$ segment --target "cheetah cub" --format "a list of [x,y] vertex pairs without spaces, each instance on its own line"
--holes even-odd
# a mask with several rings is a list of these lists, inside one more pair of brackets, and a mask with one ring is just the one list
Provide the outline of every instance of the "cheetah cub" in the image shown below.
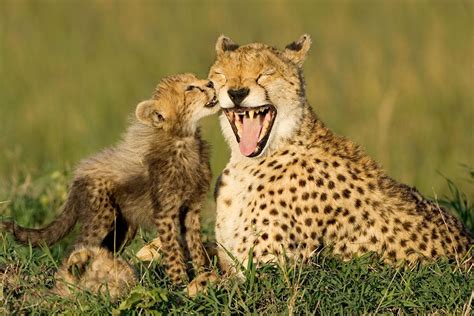
[[202,245],[200,233],[200,209],[209,187],[211,176],[208,144],[201,139],[198,120],[219,111],[212,83],[207,80],[200,80],[190,73],[166,77],[158,85],[151,100],[140,102],[136,108],[136,116],[119,144],[81,162],[76,171],[68,197],[59,216],[45,228],[37,229],[24,228],[11,221],[0,222],[0,227],[12,233],[17,241],[37,246],[42,242],[52,244],[63,238],[79,222],[82,226],[74,246],[104,247],[111,251],[119,250],[133,238],[138,227],[148,228],[155,226],[162,245],[163,261],[168,275],[175,284],[187,280],[185,260],[188,253],[197,272],[201,270],[206,261],[205,251]]
[[72,252],[55,275],[56,283],[53,293],[66,297],[73,296],[76,291],[80,291],[87,290],[94,293],[108,294],[113,302],[129,293],[129,290],[135,286],[137,282],[135,272],[131,266],[123,259],[114,257],[112,253],[105,249],[100,247],[80,247]]

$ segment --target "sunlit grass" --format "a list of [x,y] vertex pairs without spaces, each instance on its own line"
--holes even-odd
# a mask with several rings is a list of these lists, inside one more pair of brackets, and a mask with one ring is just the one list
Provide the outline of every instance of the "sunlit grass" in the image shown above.
[[[0,177],[7,178],[22,172],[37,174],[43,170],[73,166],[82,158],[116,142],[125,128],[128,116],[139,101],[149,97],[155,84],[165,75],[191,71],[204,78],[214,58],[214,44],[218,34],[225,33],[238,42],[261,41],[281,47],[304,33],[312,34],[314,44],[305,66],[308,97],[315,110],[330,127],[358,142],[396,178],[415,186],[425,193],[448,191],[448,186],[436,175],[438,171],[456,178],[461,163],[473,165],[474,139],[473,135],[474,99],[472,65],[474,29],[472,19],[472,3],[468,1],[443,2],[409,1],[373,2],[329,1],[263,1],[259,2],[201,1],[13,1],[5,0],[0,11],[0,114]],[[227,160],[228,152],[219,130],[216,117],[204,121],[205,136],[213,145],[212,166],[215,174],[221,171]]]
[[[224,33],[240,43],[262,41],[281,48],[304,32],[312,35],[313,47],[304,66],[309,100],[318,114],[332,129],[358,142],[385,167],[390,175],[421,190],[427,196],[440,196],[440,203],[455,211],[472,230],[474,185],[466,185],[462,164],[474,165],[474,97],[472,67],[474,48],[473,3],[468,1],[215,1],[43,1],[3,0],[0,7],[0,216],[14,217],[22,225],[41,226],[50,221],[64,200],[71,171],[79,160],[118,140],[135,105],[149,96],[161,76],[182,72],[194,72],[205,78],[214,58],[214,43],[219,34]],[[78,313],[106,313],[135,310],[210,313],[346,313],[466,314],[474,282],[472,272],[462,272],[443,262],[412,270],[398,271],[365,258],[346,264],[330,257],[304,269],[280,269],[274,266],[251,270],[246,284],[231,283],[195,300],[187,299],[180,289],[171,288],[160,270],[139,268],[144,280],[133,295],[142,299],[129,298],[120,306],[84,293],[73,302],[51,297],[52,310],[23,300],[24,294],[41,287],[51,287],[51,276],[71,238],[50,249],[52,254],[19,246],[2,237],[0,241],[0,267],[23,278],[15,289],[0,286],[0,314],[14,310],[21,313],[45,313],[73,308]],[[216,118],[209,118],[203,123],[204,135],[212,144],[212,167],[216,177],[228,160],[228,150],[222,138]],[[205,237],[212,240],[214,207],[210,198],[203,213]],[[453,182],[446,182],[437,172],[448,176]]]
[[[75,233],[50,248],[35,249],[15,243],[10,236],[0,233],[0,314],[23,313],[29,314],[48,313],[123,313],[130,314],[159,312],[177,314],[263,314],[292,314],[296,315],[312,313],[321,314],[376,314],[380,313],[421,314],[431,313],[469,315],[471,293],[474,288],[474,278],[472,268],[460,269],[456,263],[443,260],[423,266],[395,268],[384,264],[370,254],[346,263],[324,252],[316,256],[310,265],[292,264],[268,265],[258,268],[250,264],[244,272],[247,281],[226,280],[209,290],[208,294],[192,299],[186,296],[183,288],[173,286],[166,277],[162,268],[156,262],[150,265],[138,262],[134,254],[154,235],[139,233],[132,244],[122,254],[137,270],[140,282],[128,296],[116,303],[111,303],[107,297],[98,297],[90,293],[78,291],[75,297],[67,299],[59,297],[48,292],[54,285],[54,273],[68,251]],[[64,199],[63,193],[67,186],[68,178],[63,172],[53,172],[31,182],[28,177],[21,179],[0,190],[0,200],[9,195],[10,202],[0,205],[0,215],[16,219],[20,224],[30,227],[44,226],[52,220]],[[463,220],[472,233],[473,201],[449,179],[453,195],[441,198],[448,210]],[[208,216],[203,225],[204,239],[213,241],[213,223]]]

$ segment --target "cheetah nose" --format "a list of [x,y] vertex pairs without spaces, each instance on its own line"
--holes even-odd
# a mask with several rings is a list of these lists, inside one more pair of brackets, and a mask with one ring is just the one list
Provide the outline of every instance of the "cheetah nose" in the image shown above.
[[228,90],[228,94],[230,98],[236,106],[239,106],[243,100],[247,97],[249,93],[249,89],[247,88],[241,88],[237,89],[230,89]]

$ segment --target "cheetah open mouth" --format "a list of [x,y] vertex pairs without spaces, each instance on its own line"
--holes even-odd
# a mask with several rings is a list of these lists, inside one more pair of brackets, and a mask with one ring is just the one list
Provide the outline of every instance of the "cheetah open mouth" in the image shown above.
[[257,107],[236,107],[223,110],[229,121],[237,141],[239,144],[240,151],[244,156],[251,157],[258,156],[264,149],[269,137],[277,112],[274,106],[270,104]]

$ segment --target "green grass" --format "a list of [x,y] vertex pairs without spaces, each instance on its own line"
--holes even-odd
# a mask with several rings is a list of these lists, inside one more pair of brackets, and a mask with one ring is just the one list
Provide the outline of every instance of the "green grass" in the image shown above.
[[[457,213],[472,232],[474,225],[472,171],[467,186],[461,165],[473,166],[474,79],[472,75],[472,57],[474,53],[473,1],[241,1],[54,1],[2,0],[0,6],[0,216],[14,217],[23,225],[44,225],[56,215],[54,211],[65,198],[70,171],[79,160],[117,141],[126,126],[127,117],[138,102],[150,96],[155,84],[165,75],[192,71],[205,78],[214,58],[214,43],[221,32],[240,43],[262,41],[281,48],[303,33],[311,33],[314,44],[304,67],[309,101],[328,126],[362,145],[393,177],[417,188]],[[127,314],[156,311],[164,313],[313,313],[422,313],[461,314],[474,288],[472,272],[463,272],[444,262],[409,270],[389,268],[368,257],[345,263],[324,255],[309,267],[282,269],[268,265],[251,274],[244,284],[230,283],[192,301],[165,281],[161,269],[146,269],[137,264],[144,281],[122,304],[112,305],[108,300],[81,293],[74,302],[52,297],[53,311],[102,314],[121,309]],[[50,313],[49,307],[38,305],[31,293],[38,289],[52,286],[51,276],[70,242],[71,236],[51,249],[34,250],[16,245],[8,238],[0,240],[0,268],[21,277],[13,287],[1,283],[0,313]],[[215,117],[203,121],[204,137],[211,142],[213,151],[211,165],[216,176],[228,161],[228,151]],[[203,213],[204,229],[207,238],[213,239],[214,204],[210,201]],[[124,253],[129,258],[143,243],[142,237]],[[452,181],[446,181],[438,173],[449,176]]]
[[[125,128],[127,118],[138,102],[150,96],[155,84],[165,75],[192,71],[205,78],[215,57],[214,44],[219,34],[224,33],[240,43],[262,41],[281,48],[304,33],[312,34],[313,45],[304,67],[309,101],[328,126],[360,144],[396,179],[415,186],[428,195],[448,193],[449,188],[437,172],[445,173],[458,182],[461,164],[474,165],[474,140],[472,127],[474,119],[474,79],[472,75],[472,57],[474,53],[473,1],[372,1],[149,1],[53,1],[2,0],[0,6],[0,181],[24,174],[38,175],[46,169],[53,170],[73,166],[81,159],[116,142]],[[204,121],[205,137],[213,144],[212,167],[216,176],[228,160],[228,151],[220,132],[216,117]],[[465,193],[473,196],[474,190]]]
[[[51,248],[34,249],[14,243],[10,236],[0,235],[0,275],[9,279],[0,279],[0,314],[16,313],[39,314],[61,313],[101,315],[111,313],[128,315],[149,314],[281,314],[353,314],[382,313],[419,314],[434,313],[451,315],[466,313],[474,288],[473,270],[460,270],[455,263],[442,261],[423,266],[397,268],[382,264],[377,258],[369,254],[345,263],[324,253],[320,254],[307,266],[289,266],[266,265],[258,269],[252,265],[245,270],[246,281],[242,283],[235,280],[228,280],[219,286],[211,287],[208,293],[191,300],[184,293],[184,289],[175,287],[167,280],[162,268],[157,263],[149,267],[137,261],[133,254],[152,236],[140,234],[122,255],[133,263],[141,281],[123,301],[112,304],[107,297],[99,297],[79,291],[74,299],[66,299],[50,294],[46,291],[54,285],[53,274],[65,255],[75,233]],[[0,190],[0,214],[17,219],[20,223],[31,227],[44,225],[56,215],[54,211],[64,201],[68,178],[66,173],[54,172],[32,181],[29,177],[10,185],[8,190]],[[449,179],[453,194],[440,197],[440,202],[465,221],[468,228],[473,233],[472,219],[474,212],[472,201]],[[212,221],[206,220],[203,228],[206,240],[213,240]],[[474,184],[474,174],[469,172],[470,185]]]

